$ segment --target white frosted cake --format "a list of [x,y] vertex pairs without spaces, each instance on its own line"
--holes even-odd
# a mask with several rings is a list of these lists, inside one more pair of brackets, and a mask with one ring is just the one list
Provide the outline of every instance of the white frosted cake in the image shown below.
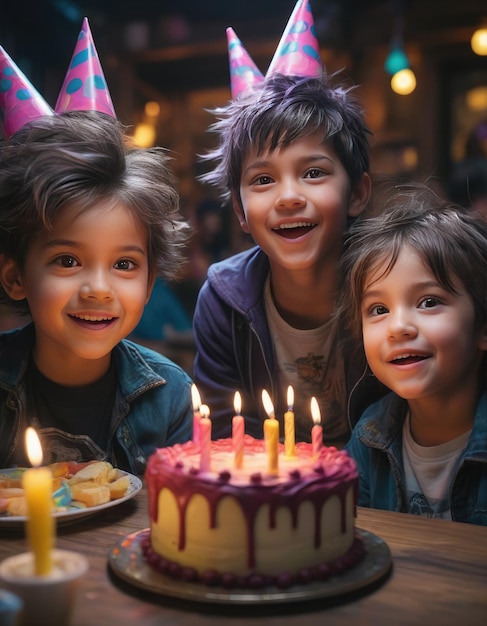
[[214,441],[211,445],[211,465],[209,471],[200,471],[200,447],[192,442],[158,450],[150,457],[146,473],[149,500],[150,532],[143,545],[147,560],[161,571],[186,580],[226,586],[257,587],[273,584],[281,587],[325,577],[349,568],[364,554],[363,544],[355,533],[355,516],[358,491],[358,473],[354,462],[345,451],[340,451],[333,447],[323,447],[318,456],[314,456],[311,444],[297,443],[295,457],[284,456],[284,447],[280,443],[278,473],[269,473],[264,441],[245,436],[244,467],[235,470],[231,439]]

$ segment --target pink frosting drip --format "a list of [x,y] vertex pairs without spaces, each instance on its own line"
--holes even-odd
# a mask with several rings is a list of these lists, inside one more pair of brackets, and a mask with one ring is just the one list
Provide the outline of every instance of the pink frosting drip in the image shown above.
[[[203,473],[199,471],[199,446],[191,442],[157,450],[149,460],[146,473],[149,497],[149,512],[151,520],[158,521],[158,497],[161,490],[166,487],[175,495],[179,509],[179,550],[185,550],[185,516],[189,501],[196,493],[204,497],[209,502],[211,527],[215,528],[217,507],[222,498],[233,495],[239,503],[247,526],[248,542],[248,568],[255,568],[255,551],[254,522],[258,511],[263,504],[270,505],[269,528],[275,528],[277,508],[285,506],[291,511],[293,527],[296,528],[299,507],[303,501],[311,501],[315,512],[315,547],[321,546],[320,516],[324,499],[331,495],[337,495],[341,503],[341,526],[343,534],[346,529],[346,492],[353,483],[355,502],[358,495],[358,473],[354,462],[347,453],[332,447],[323,447],[318,458],[312,460],[312,449],[309,443],[298,443],[296,449],[297,459],[303,459],[303,469],[289,471],[284,463],[280,463],[279,474],[275,477],[264,472],[251,474],[246,477],[247,483],[243,486],[242,482],[243,472],[230,467],[218,473]],[[245,435],[245,456],[264,451],[264,442]],[[232,452],[232,439],[212,441],[212,452]],[[284,444],[279,444],[280,454],[284,453]]]

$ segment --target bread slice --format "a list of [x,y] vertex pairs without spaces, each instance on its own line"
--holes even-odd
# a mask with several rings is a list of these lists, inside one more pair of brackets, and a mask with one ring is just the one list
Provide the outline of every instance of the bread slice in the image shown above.
[[85,483],[80,483],[70,486],[71,494],[74,501],[82,502],[83,503],[90,507],[100,505],[110,501],[110,488],[106,485],[97,485],[92,482],[83,482]]
[[120,498],[126,495],[127,492],[130,485],[130,481],[129,476],[125,475],[112,482],[108,485],[110,492],[110,499],[113,500]]
[[108,482],[109,476],[114,467],[110,463],[103,461],[96,461],[85,466],[70,478],[68,482],[70,488],[76,484],[91,481],[96,484],[100,485],[104,485]]

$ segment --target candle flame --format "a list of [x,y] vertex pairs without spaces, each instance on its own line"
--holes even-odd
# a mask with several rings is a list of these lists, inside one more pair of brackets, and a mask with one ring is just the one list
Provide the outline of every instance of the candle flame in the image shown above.
[[270,418],[275,418],[274,411],[274,407],[270,397],[266,389],[265,391],[265,388],[262,392],[262,400],[264,408],[267,414]]
[[192,399],[193,411],[197,411],[200,409],[201,405],[201,398],[198,390],[195,384],[192,384],[191,391]]
[[291,411],[293,410],[294,400],[294,392],[293,387],[289,384],[287,391],[287,400],[288,410]]
[[209,418],[210,414],[210,410],[208,406],[204,404],[203,403],[200,407],[200,411],[202,419],[203,418]]
[[235,414],[238,415],[241,413],[242,404],[240,392],[236,390],[234,397],[234,406]]
[[321,415],[318,403],[316,398],[312,396],[311,401],[311,411],[312,417],[314,424],[319,424],[321,421]]
[[43,456],[41,444],[38,436],[36,431],[31,427],[27,427],[25,434],[25,442],[27,455],[30,462],[32,466],[37,467],[41,465],[43,460]]

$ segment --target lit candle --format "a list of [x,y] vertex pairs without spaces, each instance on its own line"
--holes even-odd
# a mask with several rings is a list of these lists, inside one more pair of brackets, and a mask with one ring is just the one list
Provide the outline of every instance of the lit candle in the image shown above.
[[241,413],[241,394],[236,390],[234,398],[234,406],[235,414],[232,420],[232,441],[234,453],[234,467],[239,469],[243,467],[244,447],[244,434],[245,428],[244,419]]
[[312,448],[314,456],[318,456],[323,446],[323,432],[321,424],[321,416],[319,406],[317,401],[315,397],[311,397],[311,412],[314,425],[311,432],[312,436]]
[[199,443],[200,433],[200,424],[201,414],[200,410],[201,404],[201,400],[199,392],[195,384],[192,384],[191,390],[193,410],[193,443]]
[[295,456],[295,427],[293,406],[294,404],[294,392],[293,387],[289,384],[287,391],[287,398],[288,410],[284,414],[285,443],[285,454],[287,457],[291,457]]
[[200,422],[200,467],[201,471],[210,471],[211,459],[211,432],[212,428],[211,421],[209,418],[210,411],[208,405],[201,405],[200,410],[201,415]]
[[28,541],[34,554],[34,560],[35,574],[39,576],[49,575],[53,567],[52,556],[52,550],[54,545],[55,529],[55,523],[52,514],[52,493],[53,479],[51,471],[46,467],[41,467],[43,458],[41,445],[36,431],[29,427],[26,431],[25,438],[27,455],[30,462],[34,467],[25,471],[22,476],[22,484],[25,494],[27,506],[27,516],[26,529]]
[[278,454],[279,432],[279,424],[275,417],[273,404],[267,391],[263,389],[262,394],[262,401],[266,412],[269,417],[264,422],[264,435],[266,450],[268,458],[268,471],[271,473],[278,473]]

